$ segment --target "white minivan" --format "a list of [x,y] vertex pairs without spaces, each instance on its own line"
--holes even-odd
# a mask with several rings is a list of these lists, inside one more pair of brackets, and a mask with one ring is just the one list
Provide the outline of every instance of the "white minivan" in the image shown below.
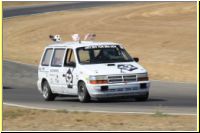
[[38,79],[37,83],[38,89],[42,94],[45,100],[50,101],[54,100],[56,96],[66,95],[70,95],[77,96],[81,102],[88,102],[92,98],[99,99],[103,98],[126,97],[132,97],[139,101],[145,101],[148,99],[149,93],[150,82],[148,78],[148,73],[142,66],[137,63],[140,60],[137,58],[132,58],[127,52],[120,44],[111,42],[79,41],[74,41],[72,42],[60,42],[52,44],[46,47],[43,54],[39,65],[38,72]]

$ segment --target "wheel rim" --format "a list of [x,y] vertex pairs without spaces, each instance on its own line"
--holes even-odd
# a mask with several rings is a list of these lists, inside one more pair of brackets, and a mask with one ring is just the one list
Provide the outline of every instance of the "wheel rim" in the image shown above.
[[48,97],[48,88],[46,84],[43,86],[43,97],[46,98]]

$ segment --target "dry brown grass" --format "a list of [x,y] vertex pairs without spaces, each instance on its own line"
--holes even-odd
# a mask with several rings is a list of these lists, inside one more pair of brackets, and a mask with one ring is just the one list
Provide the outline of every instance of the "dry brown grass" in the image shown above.
[[91,32],[97,34],[97,40],[118,42],[123,44],[131,55],[140,57],[140,63],[148,69],[150,74],[151,79],[192,82],[196,84],[197,47],[196,6],[196,2],[152,2],[152,3],[117,5],[110,7],[102,7],[78,10],[74,11],[68,11],[30,16],[26,16],[3,20],[3,29],[4,59],[8,59],[25,62],[25,63],[38,64],[44,47],[51,42],[48,37],[49,34],[60,34],[64,40],[71,40],[70,35],[74,33],[78,33],[83,34]]
[[8,106],[3,105],[3,131],[22,130],[61,130],[65,130],[63,131],[70,130],[113,130],[118,131],[116,130],[131,131],[139,131],[168,130],[174,131],[179,130],[184,131],[188,130],[193,131],[197,130],[196,127],[197,126],[196,121],[196,116],[181,116],[159,115],[147,115],[125,114],[112,114],[100,113],[78,112],[56,111],[34,110]]
[[53,4],[62,3],[60,2],[44,2],[38,1],[40,2],[36,1],[28,1],[30,2],[24,1],[16,1],[18,2],[14,1],[4,1],[2,2],[3,4],[2,3],[3,8],[13,7],[26,6],[38,5]]

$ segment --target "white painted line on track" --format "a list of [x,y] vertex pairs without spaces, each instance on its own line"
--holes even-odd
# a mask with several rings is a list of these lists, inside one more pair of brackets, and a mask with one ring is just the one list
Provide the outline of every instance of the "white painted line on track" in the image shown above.
[[6,102],[2,103],[5,105],[18,107],[30,109],[43,110],[47,110],[56,111],[56,109],[44,108],[39,107],[35,107],[23,105],[10,103],[4,103]]
[[[90,110],[67,110],[65,111],[72,112],[81,112],[85,113],[83,112],[96,113],[107,113],[112,114],[110,113],[115,114],[138,114],[153,115],[157,113],[155,112],[123,112],[117,111],[119,112],[115,111],[106,111]],[[5,105],[18,107],[30,109],[43,110],[56,111],[63,110],[61,109],[56,109],[46,108],[36,107],[23,105],[11,103],[8,103],[4,102],[3,104]],[[161,114],[168,115],[179,115],[190,116],[194,116],[198,114],[181,113],[163,113]]]

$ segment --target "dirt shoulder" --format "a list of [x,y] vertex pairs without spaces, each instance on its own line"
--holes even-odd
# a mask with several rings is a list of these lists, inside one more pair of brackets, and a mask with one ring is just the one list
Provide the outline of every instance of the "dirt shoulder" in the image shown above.
[[3,58],[6,59],[14,60],[32,64],[38,64],[44,47],[51,43],[48,37],[49,34],[61,34],[62,40],[71,41],[70,34],[79,33],[83,35],[87,33],[97,33],[97,41],[110,41],[122,43],[130,54],[140,58],[140,63],[149,71],[150,79],[187,82],[196,83],[197,65],[197,26],[196,2],[151,2],[153,3],[118,5],[110,7],[102,7],[60,12],[37,15],[18,17],[10,19],[3,19]]
[[131,131],[141,131],[166,130],[173,131],[177,130],[186,131],[186,130],[191,131],[196,131],[196,116],[175,116],[165,115],[158,113],[154,115],[147,115],[125,114],[90,113],[88,112],[68,112],[63,110],[53,111],[40,110],[26,109],[17,107],[7,106],[3,105],[3,131],[20,130],[55,130],[53,131],[61,130],[65,131],[74,130],[113,130],[118,131],[116,130]]

